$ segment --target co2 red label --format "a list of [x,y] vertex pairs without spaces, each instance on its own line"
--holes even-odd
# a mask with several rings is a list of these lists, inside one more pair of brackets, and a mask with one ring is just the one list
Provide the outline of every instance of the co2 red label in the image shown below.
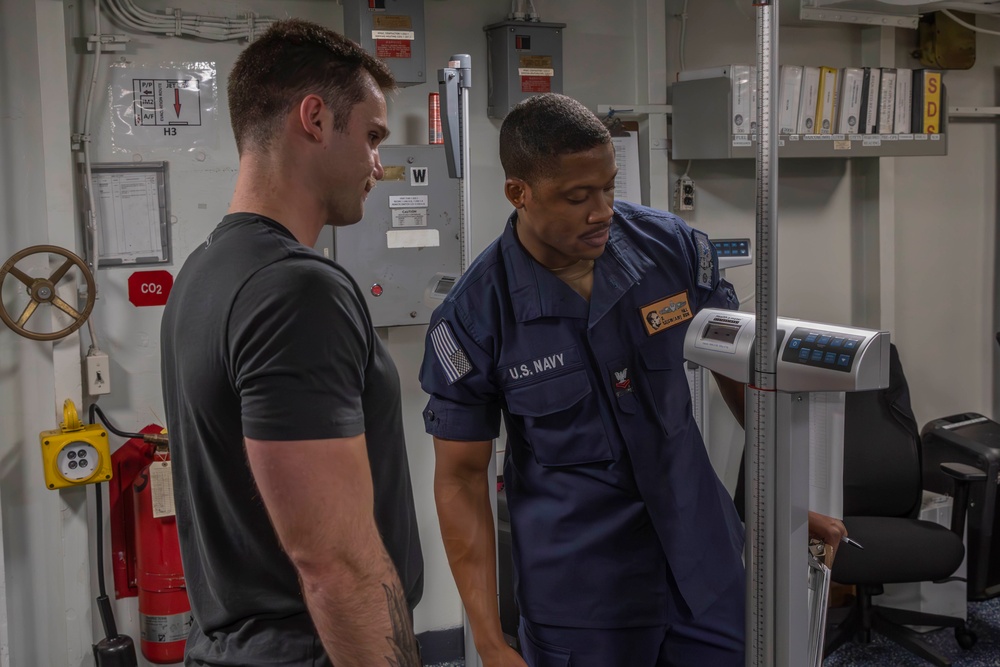
[[162,306],[166,304],[173,282],[172,274],[164,270],[154,270],[152,271],[141,271],[132,273],[128,279],[128,297],[130,302],[137,307],[154,306]]

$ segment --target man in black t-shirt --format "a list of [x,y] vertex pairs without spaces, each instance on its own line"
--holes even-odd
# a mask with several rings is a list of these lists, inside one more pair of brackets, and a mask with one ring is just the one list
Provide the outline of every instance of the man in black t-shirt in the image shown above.
[[377,148],[388,133],[384,92],[395,87],[390,71],[354,43],[320,26],[294,20],[277,23],[243,52],[235,64],[228,86],[230,111],[241,168],[228,214],[189,257],[175,281],[162,321],[162,369],[182,557],[195,622],[188,637],[185,660],[187,665],[420,666],[411,613],[422,594],[423,568],[402,427],[399,379],[394,364],[375,332],[362,295],[353,279],[339,266],[311,249],[324,225],[350,225],[360,221],[366,196],[383,174]]

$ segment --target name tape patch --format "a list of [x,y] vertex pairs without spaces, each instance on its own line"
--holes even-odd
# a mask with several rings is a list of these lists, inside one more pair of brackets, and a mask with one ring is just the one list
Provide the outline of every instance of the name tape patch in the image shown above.
[[693,317],[688,296],[686,290],[642,307],[639,312],[647,335],[651,336],[662,332]]

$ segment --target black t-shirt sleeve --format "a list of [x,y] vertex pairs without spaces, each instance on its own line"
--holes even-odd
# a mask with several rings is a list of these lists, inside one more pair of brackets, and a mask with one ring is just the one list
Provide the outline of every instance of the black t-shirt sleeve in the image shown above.
[[319,260],[295,258],[268,265],[249,279],[235,298],[229,319],[228,342],[234,384],[240,396],[244,436],[264,440],[297,440],[351,437],[365,432],[362,403],[366,370],[372,349],[371,326],[354,285],[346,275]]

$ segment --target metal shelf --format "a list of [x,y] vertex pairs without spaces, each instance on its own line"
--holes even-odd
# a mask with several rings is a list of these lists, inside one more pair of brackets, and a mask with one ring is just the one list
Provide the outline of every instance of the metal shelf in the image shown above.
[[[673,109],[671,135],[671,157],[676,160],[693,159],[730,159],[755,158],[755,142],[751,135],[733,135],[731,115],[732,98],[730,78],[714,78],[673,83]],[[780,135],[778,153],[779,157],[800,158],[834,158],[924,156],[941,156],[947,154],[947,122],[943,120],[944,133],[932,135],[920,134],[888,135]],[[942,109],[947,108],[942,99]]]
[[824,21],[873,26],[898,27],[913,29],[917,28],[921,6],[885,3],[872,0],[801,0],[800,9],[800,18],[817,21]]

